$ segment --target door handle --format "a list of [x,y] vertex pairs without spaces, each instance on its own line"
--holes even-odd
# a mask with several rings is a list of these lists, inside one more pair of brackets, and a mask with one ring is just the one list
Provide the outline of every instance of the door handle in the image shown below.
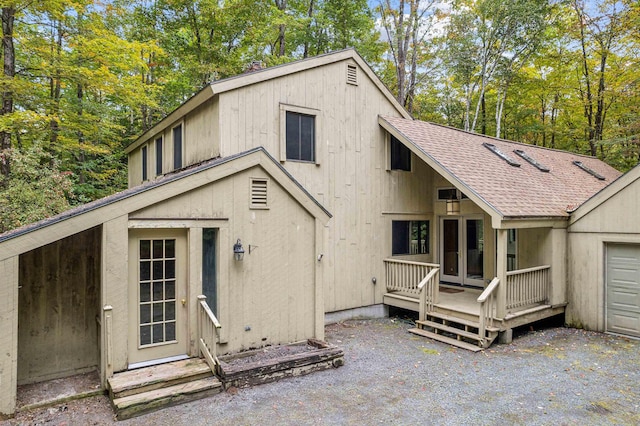
[[184,298],[180,300],[182,301],[181,302],[184,307],[186,304],[186,299]]

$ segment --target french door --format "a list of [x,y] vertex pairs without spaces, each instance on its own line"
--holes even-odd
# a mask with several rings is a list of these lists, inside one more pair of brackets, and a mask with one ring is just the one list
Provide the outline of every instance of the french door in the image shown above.
[[483,219],[476,217],[442,217],[440,223],[440,247],[441,281],[473,286],[484,287],[484,246]]
[[129,253],[130,264],[129,275],[129,365],[144,362],[184,355],[187,353],[187,285],[186,239],[183,231],[173,230],[139,232],[130,234]]

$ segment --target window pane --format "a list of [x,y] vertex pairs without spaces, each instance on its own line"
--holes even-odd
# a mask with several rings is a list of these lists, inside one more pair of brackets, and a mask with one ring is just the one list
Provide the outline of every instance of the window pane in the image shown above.
[[167,281],[165,284],[165,300],[170,300],[175,299],[175,281]]
[[150,259],[150,248],[151,244],[150,240],[140,240],[140,259]]
[[147,180],[147,173],[148,175],[147,167],[148,161],[147,152],[147,148],[146,146],[142,148],[142,179],[143,181]]
[[165,258],[169,259],[174,258],[175,258],[175,240],[171,239],[172,240],[165,240]]
[[309,161],[314,161],[314,117],[312,116],[300,115],[301,123],[300,160]]
[[164,341],[172,341],[176,339],[175,334],[175,322],[170,322],[165,324],[165,336],[166,340]]
[[163,328],[164,328],[162,323],[160,324],[155,324],[152,329],[153,331],[153,335],[152,342],[155,343],[159,343],[164,341]]
[[154,303],[153,306],[153,322],[159,322],[163,321],[164,317],[163,303]]
[[299,115],[291,112],[286,112],[286,159],[299,160],[300,158],[300,120]]
[[390,166],[391,170],[396,170],[411,171],[411,151],[403,144],[397,139],[393,136],[391,136],[391,164]]
[[162,174],[163,152],[163,148],[162,144],[163,140],[162,138],[158,138],[155,142],[156,158],[156,175],[158,175]]
[[174,169],[178,169],[182,167],[182,126],[180,125],[173,129],[174,159]]
[[151,287],[150,283],[141,283],[140,286],[140,302],[147,302],[151,300],[150,291]]
[[163,300],[163,281],[153,282],[153,299],[154,301]]
[[154,261],[153,264],[153,279],[155,280],[162,279],[163,277],[163,261],[159,260],[160,261]]
[[142,281],[146,281],[150,280],[150,274],[151,262],[145,261],[141,261],[140,264],[140,280]]
[[147,325],[143,326],[140,326],[140,345],[147,345],[151,343],[151,326]]
[[216,272],[216,240],[217,230],[212,228],[204,228],[203,233],[202,270],[202,286],[203,294],[207,297],[206,301],[213,313],[217,316],[217,295]]
[[165,278],[170,279],[175,278],[175,260],[169,260],[165,261]]
[[153,258],[155,259],[164,257],[163,256],[163,241],[161,240],[154,240],[153,243]]
[[165,305],[165,320],[168,321],[175,320],[175,305],[176,307],[175,301],[171,301],[173,302],[166,302]]
[[410,221],[392,221],[392,254],[395,255],[410,254],[409,245],[409,229]]
[[151,306],[148,304],[142,304],[144,305],[140,305],[140,324],[147,324],[151,322]]

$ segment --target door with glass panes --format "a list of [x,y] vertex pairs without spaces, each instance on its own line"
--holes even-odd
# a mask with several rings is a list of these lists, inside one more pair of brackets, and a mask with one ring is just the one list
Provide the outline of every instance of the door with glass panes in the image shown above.
[[147,231],[134,231],[130,234],[129,251],[130,266],[129,271],[129,365],[183,355],[187,354],[187,297],[186,236],[183,230],[152,230]]
[[484,248],[483,219],[479,217],[442,217],[440,223],[440,247],[441,281],[446,282],[482,287],[484,284],[483,280],[484,272]]

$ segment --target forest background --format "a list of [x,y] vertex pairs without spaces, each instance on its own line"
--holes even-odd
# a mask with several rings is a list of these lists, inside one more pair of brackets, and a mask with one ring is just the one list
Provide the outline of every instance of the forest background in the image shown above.
[[640,5],[636,0],[275,0],[1,0],[3,72],[0,79],[0,233],[126,188],[126,145],[210,82],[241,73],[254,61],[270,66],[353,46],[414,117],[488,135],[596,156],[624,172],[637,164],[640,157]]

